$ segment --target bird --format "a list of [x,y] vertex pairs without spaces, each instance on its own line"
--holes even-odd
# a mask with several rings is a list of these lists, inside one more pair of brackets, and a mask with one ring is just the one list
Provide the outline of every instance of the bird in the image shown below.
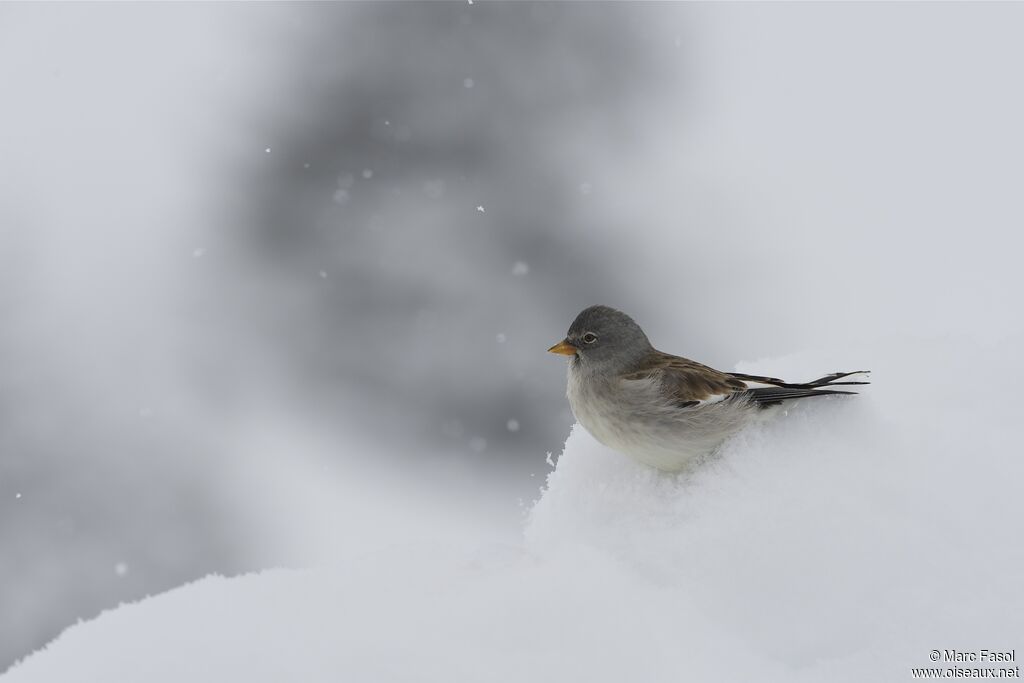
[[596,440],[649,466],[670,472],[682,470],[714,452],[731,436],[758,418],[764,409],[799,399],[858,393],[834,387],[867,384],[868,371],[836,372],[806,383],[791,383],[777,378],[719,371],[700,363],[655,349],[640,326],[627,314],[605,305],[590,306],[577,315],[564,339],[547,350],[552,353],[569,356],[567,395],[574,417]]

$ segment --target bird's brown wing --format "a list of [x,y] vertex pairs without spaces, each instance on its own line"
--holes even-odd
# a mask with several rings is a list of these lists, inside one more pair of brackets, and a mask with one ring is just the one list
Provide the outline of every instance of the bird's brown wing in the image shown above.
[[656,351],[647,358],[642,366],[622,378],[627,380],[654,379],[658,380],[667,398],[682,408],[694,408],[728,399],[741,398],[759,406],[764,407],[792,399],[839,394],[850,394],[855,392],[831,388],[840,385],[861,385],[869,382],[850,380],[851,375],[866,376],[868,371],[834,373],[806,383],[789,383],[775,378],[734,373],[724,373],[691,360]]
[[688,359],[656,351],[649,356],[640,367],[621,378],[627,380],[654,379],[658,380],[667,398],[681,407],[694,407],[704,404],[723,400],[748,389],[746,383],[740,379]]

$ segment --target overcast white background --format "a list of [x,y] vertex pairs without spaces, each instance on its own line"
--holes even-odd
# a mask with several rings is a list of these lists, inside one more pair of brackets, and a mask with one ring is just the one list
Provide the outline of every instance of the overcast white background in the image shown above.
[[[421,538],[519,542],[523,520],[569,430],[562,361],[544,353],[583,306],[604,302],[634,314],[658,347],[722,367],[783,356],[890,368],[889,391],[926,370],[914,362],[934,358],[934,423],[962,425],[943,467],[987,465],[1012,497],[992,444],[1011,449],[1012,414],[1002,412],[1019,369],[1020,316],[1024,95],[1018,86],[1024,7],[1013,4],[477,4],[0,4],[0,655],[0,669],[44,644],[77,620],[206,575],[333,562]],[[898,391],[882,403],[909,443],[876,450],[919,463],[933,412],[917,410],[902,424]],[[565,513],[533,521],[532,538],[573,536],[561,522],[586,508],[588,487],[568,480]],[[994,583],[1020,573],[1020,554],[1008,553]],[[856,369],[778,361],[796,373]],[[577,527],[593,535],[606,519],[600,512]],[[994,403],[991,413],[961,412],[955,405]],[[988,495],[981,486],[964,499],[978,510]],[[900,498],[867,488],[855,494],[890,502]],[[1012,533],[1011,520],[971,516]]]

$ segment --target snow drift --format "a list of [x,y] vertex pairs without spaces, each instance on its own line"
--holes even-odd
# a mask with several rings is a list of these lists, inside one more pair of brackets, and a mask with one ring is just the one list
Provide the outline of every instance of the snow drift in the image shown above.
[[962,338],[883,343],[742,365],[738,370],[802,378],[852,364],[872,367],[875,383],[860,396],[806,402],[730,440],[717,456],[694,472],[674,476],[655,472],[601,446],[576,426],[528,521],[522,544],[457,539],[381,542],[382,549],[310,571],[280,570],[232,578],[212,577],[82,623],[5,674],[3,683],[37,681],[324,680],[594,680],[907,680],[912,667],[927,666],[930,649],[1013,648],[1024,629],[1019,485],[1024,469],[1015,388],[1007,378],[1020,376],[1019,344],[983,345]]

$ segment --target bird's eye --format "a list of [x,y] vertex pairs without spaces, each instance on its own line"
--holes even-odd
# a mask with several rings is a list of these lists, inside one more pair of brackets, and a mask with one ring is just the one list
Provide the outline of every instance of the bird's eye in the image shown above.
[[582,340],[587,344],[592,344],[597,341],[597,336],[590,332],[588,332],[583,335]]

